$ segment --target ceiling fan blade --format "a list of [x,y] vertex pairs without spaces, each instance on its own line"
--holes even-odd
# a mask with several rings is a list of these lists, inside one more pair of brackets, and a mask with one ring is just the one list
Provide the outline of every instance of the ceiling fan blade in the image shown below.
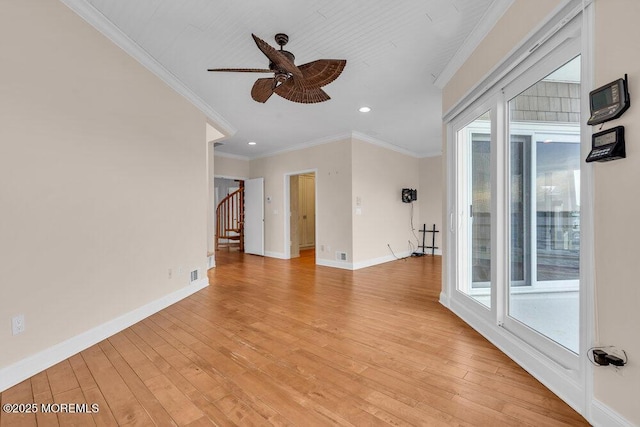
[[265,103],[270,97],[273,94],[274,78],[261,78],[256,81],[253,86],[251,91],[251,95],[254,100],[258,102]]
[[299,67],[303,75],[303,82],[298,79],[298,82],[306,88],[319,88],[332,82],[340,76],[346,65],[347,60],[323,59],[318,60],[301,65]]
[[273,70],[266,69],[244,68],[218,68],[214,69],[209,69],[206,71],[217,72],[237,72],[258,73],[273,73]]
[[302,73],[298,67],[285,56],[276,49],[264,41],[253,34],[252,35],[253,39],[258,47],[276,67],[289,73],[297,77],[301,78],[303,77]]
[[297,84],[290,78],[289,80],[273,89],[273,92],[280,96],[293,102],[302,103],[306,104],[323,102],[329,100],[330,96],[320,88],[306,88]]

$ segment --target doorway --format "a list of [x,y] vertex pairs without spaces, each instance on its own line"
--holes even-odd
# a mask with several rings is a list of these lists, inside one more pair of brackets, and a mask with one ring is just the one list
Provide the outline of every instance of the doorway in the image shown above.
[[286,175],[285,180],[288,196],[287,200],[289,206],[288,225],[285,229],[285,242],[289,242],[287,254],[287,258],[296,258],[301,256],[301,251],[305,255],[309,255],[311,251],[315,251],[316,241],[316,171],[306,171],[302,172]]
[[215,250],[225,249],[231,251],[243,251],[243,243],[241,226],[244,214],[240,209],[240,200],[236,200],[232,197],[242,188],[244,188],[244,180],[231,178],[214,177],[214,192],[215,210],[213,214],[215,232],[213,237]]

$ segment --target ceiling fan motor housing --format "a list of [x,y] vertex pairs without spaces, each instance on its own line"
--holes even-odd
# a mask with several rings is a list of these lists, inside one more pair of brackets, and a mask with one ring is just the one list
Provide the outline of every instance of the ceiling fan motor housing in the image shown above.
[[282,47],[283,46],[287,44],[289,39],[287,35],[283,33],[279,33],[275,35],[275,39],[276,43]]

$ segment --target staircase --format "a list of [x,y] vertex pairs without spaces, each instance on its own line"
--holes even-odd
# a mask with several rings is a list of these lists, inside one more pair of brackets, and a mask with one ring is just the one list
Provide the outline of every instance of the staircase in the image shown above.
[[237,245],[240,251],[244,251],[244,188],[242,187],[231,193],[221,200],[216,209],[216,222],[215,249],[218,250],[223,247],[230,248]]

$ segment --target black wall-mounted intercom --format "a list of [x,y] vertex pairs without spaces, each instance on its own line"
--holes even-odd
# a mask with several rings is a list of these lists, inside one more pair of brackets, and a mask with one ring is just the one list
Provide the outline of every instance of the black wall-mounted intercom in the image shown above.
[[404,188],[402,189],[401,198],[403,203],[410,203],[416,200],[417,200],[417,190],[415,189]]
[[626,153],[624,133],[624,126],[618,126],[611,129],[596,133],[592,135],[592,149],[586,159],[586,162],[601,161],[609,161],[626,157]]
[[[619,79],[590,92],[589,97],[591,116],[587,123],[589,125],[595,125],[604,123],[619,118],[630,107],[630,96],[628,90],[628,77],[625,73],[624,79]],[[624,126],[617,126],[617,127],[592,134],[592,148],[585,162],[602,162],[625,158],[626,154]]]
[[614,81],[590,92],[589,96],[591,115],[587,123],[589,125],[595,125],[619,118],[630,106],[630,99],[628,89],[628,79],[625,73],[625,78]]

